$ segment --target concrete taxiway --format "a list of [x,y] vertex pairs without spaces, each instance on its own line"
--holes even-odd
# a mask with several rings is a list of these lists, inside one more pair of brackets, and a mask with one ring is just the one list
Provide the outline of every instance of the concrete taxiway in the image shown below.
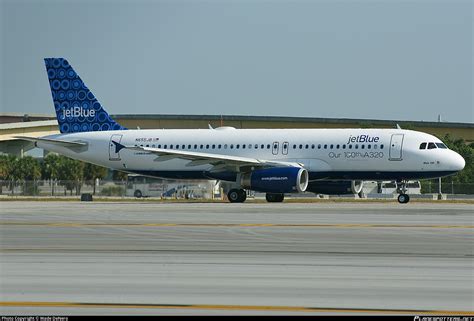
[[297,314],[301,313],[358,314],[372,313],[445,314],[474,314],[474,213],[472,205],[427,203],[398,204],[394,203],[225,204],[218,203],[208,204],[157,203],[0,202],[0,314]]

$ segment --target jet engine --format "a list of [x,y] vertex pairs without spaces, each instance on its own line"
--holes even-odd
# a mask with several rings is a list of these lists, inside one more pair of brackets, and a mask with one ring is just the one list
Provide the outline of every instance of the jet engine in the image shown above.
[[309,176],[307,170],[299,167],[282,167],[280,168],[271,168],[254,170],[254,171],[242,174],[240,183],[241,183],[242,188],[267,193],[297,193],[304,192],[308,186]]

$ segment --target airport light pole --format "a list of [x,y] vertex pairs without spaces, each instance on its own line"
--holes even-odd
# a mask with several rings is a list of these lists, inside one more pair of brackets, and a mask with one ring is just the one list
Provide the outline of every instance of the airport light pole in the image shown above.
[[[441,183],[442,185],[441,177],[439,177],[438,180],[438,200],[442,200],[442,188]],[[440,124],[441,120],[441,116],[439,113],[438,117],[438,121]]]

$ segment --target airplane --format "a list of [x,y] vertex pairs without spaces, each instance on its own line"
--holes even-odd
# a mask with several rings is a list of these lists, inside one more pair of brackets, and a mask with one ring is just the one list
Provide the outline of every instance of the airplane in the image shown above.
[[407,204],[411,198],[406,193],[407,181],[415,179],[431,179],[455,174],[464,168],[465,160],[457,153],[451,150],[437,137],[422,132],[398,128],[388,129],[239,129],[225,126],[205,129],[127,129],[112,119],[65,58],[45,58],[44,60],[58,122],[61,133],[37,138],[20,136],[16,138],[32,141],[36,146],[71,158],[130,173],[153,177],[176,179],[201,179],[218,180],[225,183],[228,199],[232,204],[246,201],[246,189],[266,193],[267,202],[282,202],[286,193],[310,192],[320,194],[356,194],[361,192],[364,180],[385,180],[396,181],[398,185],[398,203]]

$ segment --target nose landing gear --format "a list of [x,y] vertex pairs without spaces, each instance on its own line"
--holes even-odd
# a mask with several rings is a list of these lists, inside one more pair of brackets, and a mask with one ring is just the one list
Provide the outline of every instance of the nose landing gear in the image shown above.
[[397,191],[399,194],[398,198],[398,202],[401,204],[405,204],[409,202],[410,198],[408,194],[406,194],[407,188],[406,189],[407,181],[403,180],[404,181],[397,182]]
[[398,197],[398,202],[402,204],[408,203],[410,199],[409,195],[407,194],[400,194]]

